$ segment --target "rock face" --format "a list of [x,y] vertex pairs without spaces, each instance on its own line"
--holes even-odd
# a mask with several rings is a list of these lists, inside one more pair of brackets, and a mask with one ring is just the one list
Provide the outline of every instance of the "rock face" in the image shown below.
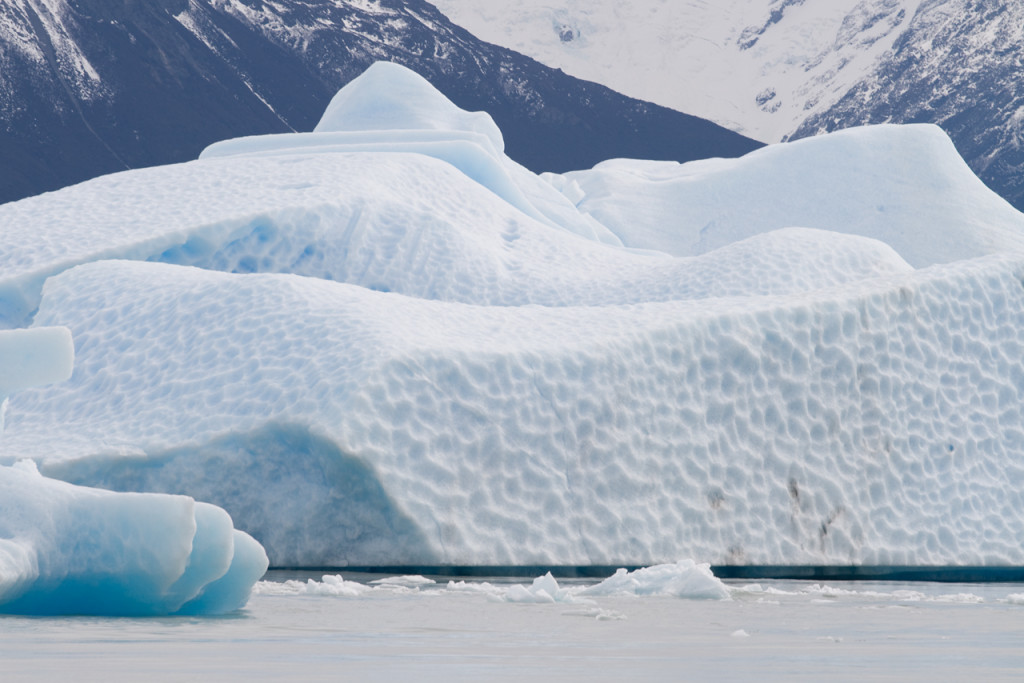
[[386,58],[414,68],[464,109],[490,111],[504,132],[510,156],[538,172],[586,168],[610,156],[685,160],[709,156],[738,156],[760,144],[697,118],[618,95],[604,87],[575,79],[513,52],[475,39],[422,0],[387,0],[378,3],[235,0],[168,0],[141,2],[11,0],[0,9],[0,203],[120,170],[189,160],[214,141],[244,135],[311,130],[333,93],[375,61]]

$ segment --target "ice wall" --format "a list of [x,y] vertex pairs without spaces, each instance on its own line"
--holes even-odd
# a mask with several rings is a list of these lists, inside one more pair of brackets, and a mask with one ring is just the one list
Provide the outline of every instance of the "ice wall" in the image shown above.
[[[928,126],[863,129],[784,145],[732,162],[713,160],[685,166],[618,161],[576,174],[540,179],[507,162],[486,117],[455,112],[421,80],[396,67],[370,70],[314,133],[230,141],[214,146],[198,162],[119,174],[0,208],[0,221],[12,227],[0,252],[0,296],[8,325],[66,325],[76,336],[77,369],[71,381],[13,396],[0,460],[31,458],[49,476],[117,489],[182,493],[220,505],[282,565],[521,564],[649,564],[687,557],[722,564],[1024,564],[1020,393],[1024,388],[1024,219],[967,174],[949,141]],[[417,105],[373,115],[392,88]]]
[[[1024,563],[1020,449],[1024,445],[1021,356],[1024,322],[1024,272],[1017,261],[996,256],[808,294],[659,303],[620,307],[485,307],[428,301],[291,275],[241,276],[152,264],[101,261],[50,280],[39,323],[64,322],[79,337],[79,378],[17,401],[7,442],[31,453],[33,436],[45,429],[79,460],[46,459],[44,469],[63,478],[123,488],[186,490],[224,506],[284,564],[601,564],[658,562],[682,553],[716,563],[993,564]],[[62,424],[54,424],[49,404],[61,405]]]

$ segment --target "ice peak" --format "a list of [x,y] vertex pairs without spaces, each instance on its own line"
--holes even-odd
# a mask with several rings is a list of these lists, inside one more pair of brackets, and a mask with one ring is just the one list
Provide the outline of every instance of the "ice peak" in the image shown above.
[[424,130],[465,131],[480,134],[488,138],[499,153],[504,150],[502,133],[487,112],[468,112],[459,108],[419,74],[403,66],[388,62],[376,62],[362,74],[343,87],[332,99],[314,132],[378,131],[383,130]]

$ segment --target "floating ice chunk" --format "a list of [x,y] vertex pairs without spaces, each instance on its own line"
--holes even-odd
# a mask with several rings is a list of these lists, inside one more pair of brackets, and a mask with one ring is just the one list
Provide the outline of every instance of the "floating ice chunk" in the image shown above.
[[205,614],[229,612],[245,605],[251,587],[267,568],[267,557],[257,542],[233,528],[225,511],[178,495],[119,493],[79,487],[42,477],[32,466],[0,467],[0,612],[30,614],[88,614],[121,615]]
[[487,582],[466,581],[462,580],[458,581],[450,580],[445,587],[446,591],[451,592],[477,594],[481,594],[498,598],[503,595],[506,589],[502,589]]
[[419,575],[403,575],[401,576],[392,576],[374,580],[369,582],[371,585],[390,586],[395,586],[409,588],[418,588],[435,585],[437,583],[433,580]]
[[499,598],[507,602],[524,603],[572,603],[578,601],[572,590],[559,587],[557,581],[550,572],[542,576],[535,578],[529,587],[519,584],[509,587]]
[[[37,323],[73,327],[82,362],[68,386],[27,390],[12,398],[3,461],[32,455],[45,473],[122,490],[179,490],[224,506],[285,565],[578,564],[657,563],[688,555],[725,563],[1020,564],[1024,517],[1017,502],[1024,442],[1021,357],[1024,304],[1020,255],[1022,218],[970,179],[934,128],[877,128],[779,146],[735,162],[711,161],[685,166],[619,161],[550,184],[507,162],[484,119],[459,114],[414,76],[383,66],[339,101],[336,121],[313,135],[224,144],[225,156],[172,167],[128,172],[0,207],[0,223],[9,227],[0,256],[0,325]],[[395,83],[422,102],[382,125],[357,90],[385,98]],[[33,561],[22,545],[4,541],[5,581],[17,585]],[[634,244],[675,252],[679,257],[599,244],[597,215]],[[197,537],[195,567],[224,567],[224,556],[202,539]],[[185,574],[165,587],[178,598],[199,583]],[[222,528],[215,514],[198,513],[204,529]],[[897,250],[916,265],[956,260],[914,272]],[[192,268],[106,259],[170,262]],[[978,535],[979,514],[992,533]]]
[[593,618],[598,621],[608,621],[623,620],[628,619],[626,615],[618,611],[596,607],[591,607],[567,611],[562,614],[568,616],[577,616]]
[[323,575],[320,581],[309,579],[305,582],[294,580],[289,580],[282,583],[267,581],[260,581],[253,588],[254,593],[264,595],[323,595],[339,597],[359,597],[374,589],[360,582],[346,580],[341,575]]
[[674,564],[665,564],[642,568],[631,572],[620,568],[615,574],[596,585],[580,591],[579,595],[591,597],[596,596],[621,595],[661,595],[692,599],[730,599],[730,592],[727,586],[712,573],[708,564],[698,564],[691,560],[682,560]]

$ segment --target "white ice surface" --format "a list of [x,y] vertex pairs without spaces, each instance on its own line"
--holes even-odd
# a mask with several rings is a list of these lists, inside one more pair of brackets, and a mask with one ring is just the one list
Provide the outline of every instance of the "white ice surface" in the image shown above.
[[[329,131],[225,143],[194,163],[118,174],[0,208],[8,233],[0,253],[0,295],[9,325],[66,326],[75,334],[76,368],[70,381],[12,396],[0,459],[33,458],[47,475],[110,488],[178,492],[220,505],[261,542],[276,565],[640,565],[691,557],[720,564],[1024,564],[1023,462],[1024,302],[1021,217],[965,173],[949,141],[928,127],[866,129],[769,149],[740,160],[683,166],[614,162],[585,173],[541,179],[506,163],[482,117],[458,115],[401,69],[382,68],[359,83],[371,101],[345,96]],[[339,130],[391,84],[438,111],[406,111],[383,130]],[[637,250],[579,229],[598,224]],[[484,157],[495,174],[475,174],[464,161]],[[446,159],[424,150],[434,149],[474,148]],[[692,248],[694,225],[708,243]]]
[[[619,307],[484,307],[415,299],[322,280],[284,275],[236,275],[127,261],[91,263],[49,280],[38,323],[68,325],[75,333],[79,363],[72,381],[13,397],[5,443],[8,452],[45,458],[44,468],[60,476],[125,488],[182,490],[225,507],[284,565],[595,564],[664,561],[682,549],[715,563],[980,563],[1023,562],[1021,500],[1021,337],[1024,326],[1024,275],[1018,261],[994,256],[808,294],[657,303]],[[62,447],[56,454],[38,438],[42,432]]]
[[915,267],[1024,248],[1024,216],[986,186],[973,174],[942,130],[930,124],[871,126],[764,148],[734,160],[714,159],[681,164],[661,161],[609,160],[590,170],[545,176],[579,207],[613,231],[629,247],[659,250],[682,256],[694,256],[758,234],[790,226],[805,226],[883,240]]
[[38,614],[93,614],[116,615],[217,614],[237,609],[246,603],[250,590],[267,569],[267,556],[251,537],[234,529],[230,518],[222,509],[181,496],[111,492],[75,486],[41,476],[30,461],[0,468],[0,612]]

